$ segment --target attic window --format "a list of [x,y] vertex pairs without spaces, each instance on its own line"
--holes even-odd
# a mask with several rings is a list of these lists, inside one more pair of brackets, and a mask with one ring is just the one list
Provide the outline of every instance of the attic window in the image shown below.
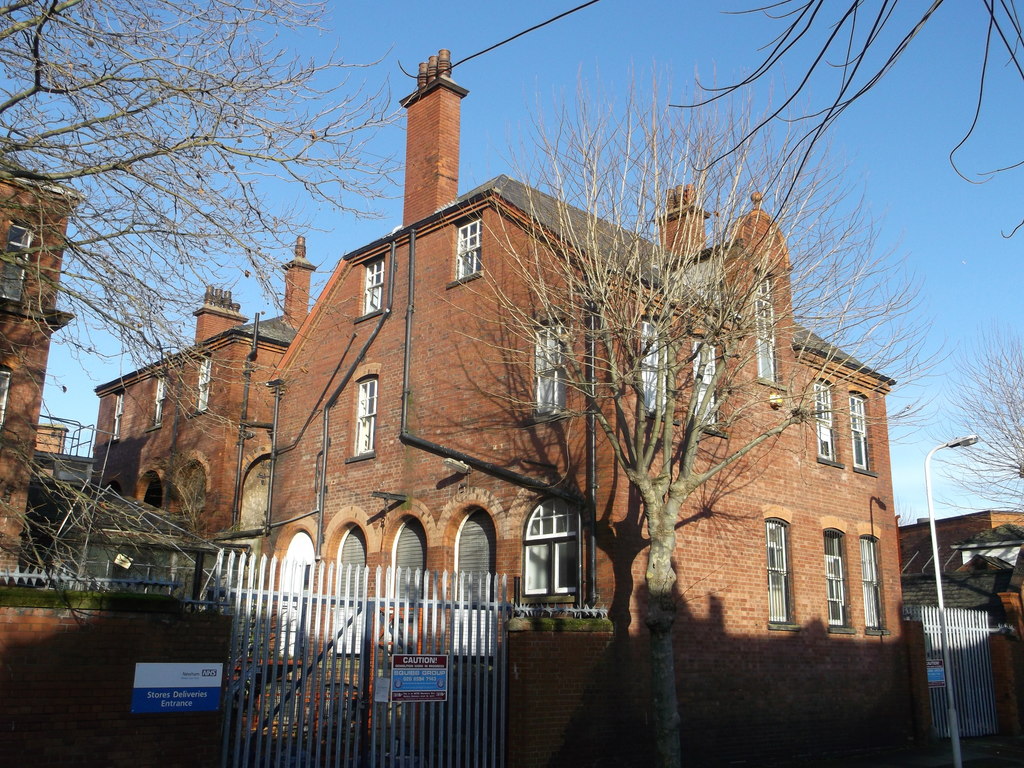
[[456,261],[456,280],[465,279],[482,271],[481,250],[481,233],[482,223],[479,218],[461,225],[458,229]]
[[384,277],[384,258],[377,258],[366,263],[365,270],[363,309],[363,314],[369,314],[377,311],[382,308]]

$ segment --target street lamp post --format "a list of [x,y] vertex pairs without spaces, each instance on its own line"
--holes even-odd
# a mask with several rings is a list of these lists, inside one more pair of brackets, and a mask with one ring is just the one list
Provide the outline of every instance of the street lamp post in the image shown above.
[[944,671],[947,706],[947,719],[952,747],[954,768],[962,768],[962,764],[958,718],[954,694],[954,685],[949,647],[948,630],[946,621],[933,502],[930,466],[931,457],[940,449],[964,447],[976,444],[980,438],[973,434],[938,445],[927,454],[925,461],[925,477],[933,562],[935,577],[941,640],[941,648]]

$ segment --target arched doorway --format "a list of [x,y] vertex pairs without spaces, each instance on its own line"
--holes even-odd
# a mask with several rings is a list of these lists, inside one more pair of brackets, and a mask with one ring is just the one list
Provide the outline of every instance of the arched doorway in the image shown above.
[[144,503],[157,508],[163,507],[164,501],[164,494],[162,482],[158,474],[154,471],[149,471],[144,474],[141,479],[140,484],[143,490],[143,497],[142,499]]

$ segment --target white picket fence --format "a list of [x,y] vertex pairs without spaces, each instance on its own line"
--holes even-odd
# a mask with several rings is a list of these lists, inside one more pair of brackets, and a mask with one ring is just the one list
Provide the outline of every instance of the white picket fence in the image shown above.
[[[300,563],[230,554],[218,565],[206,601],[234,615],[224,708],[225,724],[222,759],[223,768],[332,766],[437,768],[462,767],[500,768],[504,767],[507,681],[506,624],[512,612],[504,576],[436,574],[416,571]],[[391,701],[389,693],[395,654],[427,654],[447,658],[447,701]]]

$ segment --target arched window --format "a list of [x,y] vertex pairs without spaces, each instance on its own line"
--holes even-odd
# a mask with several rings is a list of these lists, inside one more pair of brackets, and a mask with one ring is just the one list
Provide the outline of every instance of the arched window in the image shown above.
[[398,592],[399,597],[407,597],[417,592],[415,584],[418,576],[413,571],[421,571],[425,569],[426,547],[425,533],[421,523],[413,518],[403,524],[396,537],[393,554],[393,561],[396,567],[402,569]]
[[535,508],[527,521],[524,539],[524,595],[529,596],[560,595],[575,594],[577,590],[579,553],[579,515],[563,501],[556,499],[547,499]]
[[456,543],[456,570],[459,575],[459,583],[470,592],[466,597],[470,599],[480,599],[486,595],[487,576],[495,572],[495,541],[496,537],[494,525],[488,513],[482,509],[477,509],[465,518],[459,531]]
[[151,506],[159,508],[163,506],[163,490],[162,483],[159,476],[156,472],[151,471],[144,474],[142,480],[144,489],[143,494],[143,502]]

